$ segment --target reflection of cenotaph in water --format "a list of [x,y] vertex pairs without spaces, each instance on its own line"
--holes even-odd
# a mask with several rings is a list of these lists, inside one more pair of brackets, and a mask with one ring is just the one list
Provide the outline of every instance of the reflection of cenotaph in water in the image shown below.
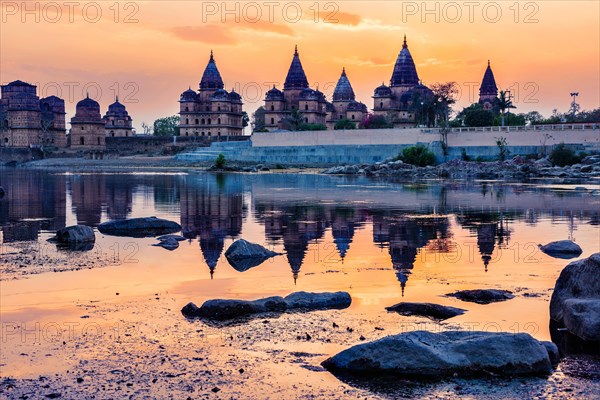
[[181,223],[184,237],[191,239],[199,238],[199,245],[205,261],[209,268],[212,279],[216,267],[224,249],[224,242],[227,237],[235,238],[240,235],[245,212],[243,200],[242,183],[241,178],[234,176],[225,176],[221,177],[207,176],[197,177],[191,175],[180,189],[180,201]]

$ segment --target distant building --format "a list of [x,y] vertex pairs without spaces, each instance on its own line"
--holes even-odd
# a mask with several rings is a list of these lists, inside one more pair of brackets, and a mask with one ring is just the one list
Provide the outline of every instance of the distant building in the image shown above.
[[433,95],[432,91],[421,83],[411,54],[408,48],[406,37],[404,35],[404,43],[396,61],[390,83],[390,87],[383,84],[375,89],[373,98],[374,102],[373,114],[385,116],[395,127],[415,126],[415,117],[418,107],[418,103]]
[[55,96],[39,99],[36,93],[37,86],[18,80],[1,86],[0,111],[0,137],[1,145],[7,147],[57,146],[55,147],[66,147],[65,112],[64,100]]
[[294,109],[301,111],[303,123],[326,125],[327,114],[329,106],[324,94],[317,89],[315,90],[310,87],[300,59],[298,51],[296,46],[291,64],[284,83],[283,91],[279,90],[275,86],[266,93],[265,102],[265,128],[269,130],[290,129],[287,118]]
[[498,99],[498,90],[492,70],[490,65],[490,61],[488,59],[488,65],[485,72],[480,88],[479,95],[479,102],[483,107],[484,109],[489,110],[493,109],[497,105]]
[[125,105],[120,103],[117,96],[115,101],[113,104],[109,105],[107,113],[104,115],[103,120],[105,124],[105,132],[107,137],[127,137],[133,135],[132,119],[127,112]]
[[70,147],[74,149],[89,150],[105,150],[105,122],[101,117],[99,103],[88,97],[78,102],[76,106],[76,112],[75,116],[71,118],[70,143]]
[[243,132],[243,122],[242,99],[240,95],[233,90],[229,93],[224,88],[224,84],[215,62],[212,51],[210,57],[199,86],[199,92],[189,89],[182,93],[180,97],[180,136],[205,136],[210,137],[233,136],[241,136]]
[[328,112],[327,125],[327,129],[334,129],[336,122],[346,119],[355,123],[357,128],[360,122],[364,120],[368,112],[367,106],[361,102],[356,101],[354,92],[350,82],[347,76],[344,67],[342,73],[336,85],[333,95],[332,107],[330,107],[331,112]]

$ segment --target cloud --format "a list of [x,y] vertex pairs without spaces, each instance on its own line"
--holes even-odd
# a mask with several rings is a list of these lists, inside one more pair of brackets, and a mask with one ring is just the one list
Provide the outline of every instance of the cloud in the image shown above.
[[230,45],[238,43],[238,41],[228,28],[227,30],[224,26],[213,25],[206,25],[202,26],[188,26],[174,27],[167,29],[168,32],[181,40],[214,44],[219,44]]
[[254,31],[270,33],[287,36],[294,36],[295,34],[294,30],[288,26],[283,24],[279,24],[273,23],[267,21],[263,21],[249,22],[245,21],[243,22],[237,23],[233,26],[237,26],[244,30],[250,30]]
[[362,17],[356,14],[344,12],[337,11],[329,14],[330,15],[321,15],[322,20],[327,23],[338,24],[353,26],[357,26],[362,21]]
[[386,59],[379,57],[372,57],[362,58],[354,56],[354,57],[341,58],[337,57],[333,59],[337,64],[346,65],[366,66],[377,67],[392,66],[395,62],[395,58]]

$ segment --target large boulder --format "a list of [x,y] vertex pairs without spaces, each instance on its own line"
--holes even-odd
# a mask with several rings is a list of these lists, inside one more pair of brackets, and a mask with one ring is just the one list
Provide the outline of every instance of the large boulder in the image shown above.
[[273,296],[252,301],[242,300],[236,300],[218,299],[205,301],[197,312],[197,316],[211,320],[228,320],[255,314],[270,312],[285,312],[287,305],[283,298],[279,296]]
[[266,260],[281,254],[272,251],[258,244],[249,242],[243,239],[239,239],[234,242],[227,250],[225,253],[226,258],[233,268],[240,272],[243,272],[261,264]]
[[555,241],[542,246],[540,244],[540,250],[545,253],[553,257],[558,258],[567,259],[577,257],[582,254],[582,250],[580,246],[574,242],[570,240],[561,240],[559,241]]
[[455,297],[463,301],[470,302],[474,302],[480,304],[488,304],[493,302],[497,302],[504,301],[514,298],[512,292],[506,290],[490,289],[474,289],[472,290],[463,290],[457,291],[453,293],[446,294],[446,296]]
[[178,223],[152,216],[152,217],[133,218],[131,219],[109,221],[101,224],[97,228],[101,233],[114,236],[141,237],[149,237],[181,231],[181,227]]
[[402,302],[386,308],[387,311],[394,312],[407,316],[421,316],[431,318],[437,320],[443,320],[464,314],[466,310],[458,308],[431,303],[406,302]]
[[322,309],[343,309],[349,307],[352,301],[350,294],[346,292],[330,292],[316,293],[300,291],[301,292],[295,292],[285,297],[284,301],[286,302],[288,310],[289,309],[317,310]]
[[572,262],[564,268],[556,282],[550,303],[550,318],[566,328],[569,332],[586,341],[600,342],[600,252],[585,259]]
[[552,364],[547,346],[552,348],[552,354],[556,353],[556,346],[538,341],[526,333],[518,333],[463,331],[449,331],[438,333],[423,331],[414,331],[386,337],[372,342],[351,347],[324,361],[322,365],[329,370],[335,372],[359,374],[387,374],[399,377],[434,378],[456,375],[469,376],[492,374],[511,375],[545,375],[552,372]]
[[73,226],[65,227],[60,229],[56,232],[55,241],[62,244],[89,243],[95,242],[95,235],[92,227],[81,225],[75,225]]

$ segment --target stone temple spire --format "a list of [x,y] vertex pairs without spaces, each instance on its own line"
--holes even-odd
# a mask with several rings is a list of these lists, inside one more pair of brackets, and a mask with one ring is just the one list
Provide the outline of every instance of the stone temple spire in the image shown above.
[[391,86],[411,85],[414,86],[419,84],[419,79],[413,59],[409,51],[405,34],[403,45],[395,64],[393,74],[391,80]]
[[333,95],[333,101],[350,101],[355,100],[355,95],[353,89],[347,76],[344,68],[335,88]]
[[220,74],[215,63],[212,50],[211,49],[210,58],[207,67],[206,67],[201,80],[200,85],[200,90],[216,90],[224,88],[224,84]]
[[490,65],[490,60],[488,60],[488,64],[480,87],[480,96],[484,95],[485,96],[491,96],[496,97],[498,93],[498,89],[495,80],[495,78]]
[[308,81],[304,71],[301,63],[296,45],[293,59],[288,72],[284,85],[284,89],[303,89],[308,88]]

